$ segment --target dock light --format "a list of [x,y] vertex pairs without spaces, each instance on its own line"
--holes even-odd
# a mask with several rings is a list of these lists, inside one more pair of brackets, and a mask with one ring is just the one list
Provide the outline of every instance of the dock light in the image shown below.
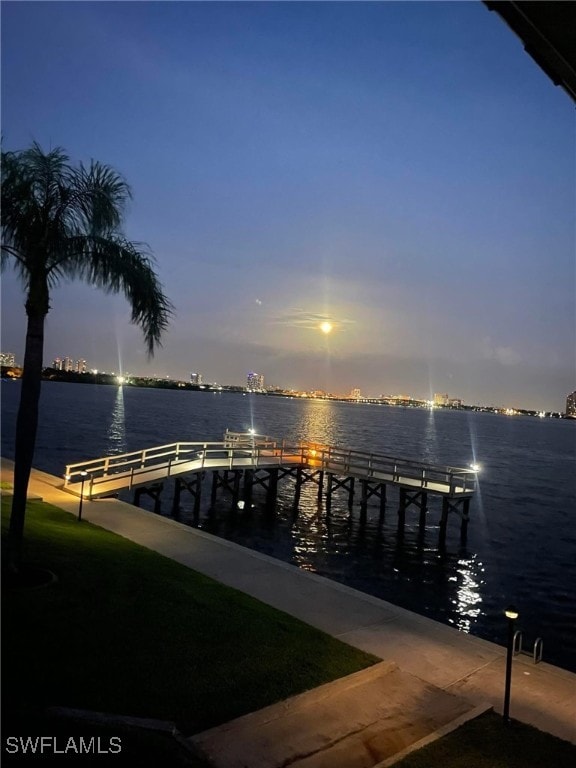
[[475,472],[479,472],[481,469],[481,465],[476,463],[472,463],[468,466]]
[[256,430],[254,429],[250,429],[249,428],[248,433],[253,436],[256,434]]
[[518,618],[519,614],[517,610],[514,606],[509,606],[504,612],[508,622],[508,634],[505,683],[505,690],[503,714],[504,723],[508,726],[512,723],[509,715],[510,703],[511,681],[512,662],[514,638],[514,630],[515,622]]
[[77,519],[79,523],[82,519],[82,509],[83,503],[84,485],[85,481],[88,474],[87,471],[80,471],[81,479],[81,484],[80,497],[78,513],[78,517]]

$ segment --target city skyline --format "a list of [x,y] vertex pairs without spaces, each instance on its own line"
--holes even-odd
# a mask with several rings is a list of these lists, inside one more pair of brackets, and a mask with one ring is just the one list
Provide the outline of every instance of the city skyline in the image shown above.
[[[127,236],[147,242],[156,256],[159,276],[177,311],[156,358],[148,363],[139,331],[129,324],[129,309],[123,301],[75,283],[54,289],[46,331],[46,361],[81,345],[83,358],[101,361],[101,368],[151,376],[157,371],[187,381],[191,368],[218,382],[240,383],[248,370],[263,371],[267,381],[300,390],[406,392],[429,399],[436,393],[453,393],[462,400],[561,411],[576,379],[574,248],[574,106],[564,92],[551,83],[502,22],[480,3],[165,3],[2,3],[3,148],[20,149],[37,139],[44,148],[62,145],[76,162],[94,158],[110,163],[126,176],[134,194],[127,223]],[[22,356],[25,326],[22,293],[12,272],[2,278],[2,347]]]
[[[435,392],[429,397],[417,392],[415,394],[384,392],[377,394],[364,392],[358,387],[353,387],[349,392],[342,389],[327,391],[313,387],[303,390],[298,390],[284,386],[280,383],[266,384],[264,374],[248,371],[244,378],[237,381],[218,381],[207,378],[200,372],[190,372],[188,380],[156,372],[141,377],[131,371],[121,370],[109,370],[89,367],[87,361],[81,358],[57,357],[51,364],[44,366],[45,371],[51,368],[63,372],[100,375],[118,377],[120,384],[129,384],[137,379],[177,383],[180,387],[187,384],[204,389],[243,389],[252,393],[287,393],[297,396],[343,399],[355,399],[359,401],[368,401],[384,400],[425,404],[431,407],[447,407],[451,408],[474,407],[496,409],[509,415],[525,411],[530,411],[542,414],[546,413],[565,414],[572,417],[576,416],[576,391],[566,394],[564,408],[543,410],[525,407],[522,403],[467,402],[452,393],[441,393]],[[13,353],[0,353],[3,366],[22,369]]]

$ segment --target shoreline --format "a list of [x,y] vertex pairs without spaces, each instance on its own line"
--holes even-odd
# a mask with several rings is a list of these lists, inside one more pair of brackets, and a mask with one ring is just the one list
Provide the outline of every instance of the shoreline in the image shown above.
[[[47,375],[43,373],[42,382],[98,385],[137,389],[151,389],[201,392],[205,394],[235,394],[285,398],[290,399],[345,403],[352,405],[376,405],[394,408],[460,412],[489,413],[500,416],[524,416],[576,422],[576,417],[560,411],[540,411],[536,409],[514,408],[507,408],[496,406],[462,404],[458,406],[444,405],[431,405],[426,401],[415,398],[396,398],[387,396],[354,398],[350,396],[326,394],[322,396],[288,390],[268,391],[248,390],[244,385],[217,385],[213,384],[197,385],[180,380],[137,377],[119,382],[117,374],[89,374],[63,373],[57,370],[55,375]],[[0,382],[17,382],[20,376],[1,376]]]

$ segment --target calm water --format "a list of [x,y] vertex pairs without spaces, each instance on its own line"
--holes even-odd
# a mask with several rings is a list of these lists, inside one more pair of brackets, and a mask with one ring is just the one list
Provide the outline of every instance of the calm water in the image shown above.
[[[439,501],[430,501],[426,534],[419,535],[417,510],[408,510],[405,536],[399,538],[396,527],[397,495],[390,488],[385,522],[380,525],[377,499],[369,510],[367,524],[360,524],[358,507],[349,513],[346,494],[335,494],[330,517],[317,503],[315,484],[303,485],[299,515],[292,516],[293,481],[282,481],[275,515],[265,514],[262,497],[254,496],[255,509],[231,512],[229,498],[221,497],[215,510],[203,509],[198,523],[201,528],[477,635],[504,644],[505,628],[501,610],[512,602],[519,608],[525,648],[538,636],[544,639],[544,660],[576,671],[576,422],[561,420],[450,411],[434,411],[236,394],[218,394],[56,383],[44,383],[35,466],[61,476],[67,463],[183,440],[221,440],[226,428],[294,439],[310,439],[438,463],[465,466],[474,461],[481,463],[480,489],[472,503],[467,545],[460,546],[459,519],[451,516],[445,550],[438,547]],[[19,383],[2,382],[2,454],[11,457]],[[192,522],[188,498],[182,494],[182,520]],[[163,513],[170,511],[172,487],[164,490]],[[209,498],[209,485],[205,485],[204,502]]]

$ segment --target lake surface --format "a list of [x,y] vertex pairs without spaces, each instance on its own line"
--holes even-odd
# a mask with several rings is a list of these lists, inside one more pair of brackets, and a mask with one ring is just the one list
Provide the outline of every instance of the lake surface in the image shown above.
[[[440,500],[430,498],[426,534],[419,533],[417,508],[407,509],[405,536],[397,536],[397,491],[389,489],[385,521],[379,519],[378,499],[369,507],[366,525],[360,523],[359,506],[349,512],[346,492],[335,492],[330,516],[317,501],[317,486],[304,483],[298,516],[292,514],[293,480],[280,481],[277,508],[272,516],[264,511],[263,497],[255,493],[253,510],[231,510],[229,496],[220,496],[215,509],[209,510],[209,477],[206,481],[198,527],[353,587],[465,631],[504,644],[506,629],[502,611],[509,603],[518,606],[525,648],[530,648],[537,637],[543,638],[545,661],[576,671],[576,421],[458,411],[430,410],[225,393],[213,393],[44,382],[35,466],[56,475],[64,475],[65,464],[177,441],[221,440],[226,429],[245,432],[252,427],[260,434],[291,439],[307,439],[442,464],[465,466],[474,461],[481,465],[480,486],[472,502],[467,543],[461,545],[459,518],[450,515],[445,548],[438,547]],[[2,382],[2,455],[12,458],[14,427],[20,382]],[[193,525],[190,497],[183,492],[181,519]],[[162,512],[168,514],[171,508],[172,487],[165,486]]]

